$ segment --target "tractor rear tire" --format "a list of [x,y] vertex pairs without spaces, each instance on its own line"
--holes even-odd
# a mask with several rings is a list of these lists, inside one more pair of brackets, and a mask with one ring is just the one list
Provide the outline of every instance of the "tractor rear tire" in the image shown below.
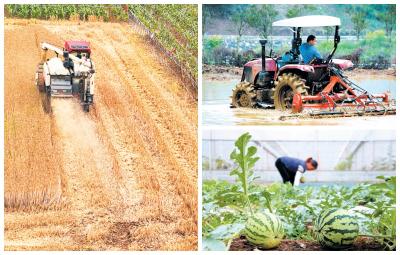
[[307,88],[305,84],[305,81],[295,74],[289,73],[285,73],[279,76],[277,81],[275,81],[274,101],[275,109],[284,111],[285,110],[292,109],[293,96],[296,94],[300,94],[302,96],[308,95]]
[[231,107],[234,108],[244,107],[245,108],[255,108],[256,106],[256,94],[254,90],[254,88],[252,84],[248,82],[241,82],[232,90],[233,92],[231,98],[232,99],[231,103]]

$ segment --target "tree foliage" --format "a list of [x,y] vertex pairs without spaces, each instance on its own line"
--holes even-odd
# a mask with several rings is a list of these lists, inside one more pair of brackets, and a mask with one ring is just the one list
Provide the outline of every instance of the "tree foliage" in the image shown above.
[[351,20],[353,24],[355,33],[357,38],[358,41],[360,38],[361,33],[367,28],[367,20],[366,15],[367,17],[367,13],[366,9],[360,6],[352,6],[348,8],[348,13],[351,17]]
[[259,32],[260,36],[264,38],[268,38],[271,34],[271,32],[272,24],[278,14],[277,10],[275,9],[274,5],[253,5],[250,9],[251,14],[249,21],[249,25],[254,28]]
[[238,6],[237,8],[238,10],[231,16],[231,20],[234,22],[236,30],[237,35],[240,37],[243,35],[245,29],[249,27],[249,25],[252,14],[248,6]]
[[288,18],[292,18],[304,15],[310,15],[313,11],[317,10],[316,6],[311,4],[296,4],[292,5],[287,9],[286,16]]
[[[307,15],[328,15],[340,18],[342,23],[341,30],[341,35],[354,35],[356,30],[352,19],[357,22],[357,27],[362,28],[363,23],[366,23],[368,26],[360,31],[360,36],[367,32],[382,29],[386,31],[388,36],[395,31],[395,18],[396,10],[395,5],[385,4],[354,5],[346,4],[312,5],[314,4],[295,4],[293,5],[265,5],[269,8],[274,8],[278,13],[273,21],[281,19]],[[219,34],[224,34],[232,32],[233,22],[231,17],[252,5],[227,5],[203,5],[203,16],[206,17],[203,29],[204,33],[216,27],[223,31]],[[353,15],[361,13],[364,19],[354,20]],[[326,35],[326,31],[322,28],[315,28],[315,31]],[[255,29],[250,25],[248,30],[253,34]],[[276,33],[281,31],[280,29],[272,31]],[[257,15],[257,12],[253,12],[253,15]],[[223,23],[223,27],[219,26]],[[235,29],[234,33],[237,34]]]
[[390,5],[384,5],[384,11],[378,12],[376,16],[378,20],[385,24],[385,28],[386,34],[389,38],[390,41],[391,39],[393,30],[395,29],[396,23],[396,5],[392,4]]

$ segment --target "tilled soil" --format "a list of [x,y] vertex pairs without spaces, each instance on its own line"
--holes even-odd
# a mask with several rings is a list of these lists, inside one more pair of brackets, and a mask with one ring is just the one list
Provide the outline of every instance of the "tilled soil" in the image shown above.
[[64,197],[67,205],[61,209],[52,211],[7,212],[5,216],[5,250],[197,250],[197,102],[190,97],[178,78],[167,68],[161,65],[152,47],[127,24],[105,23],[47,22],[23,23],[10,20],[5,24],[5,36],[14,43],[5,45],[7,59],[18,53],[19,46],[29,47],[30,54],[25,57],[28,63],[20,63],[28,70],[13,83],[5,86],[15,86],[22,82],[32,83],[36,65],[40,59],[39,41],[49,41],[62,47],[64,40],[79,39],[91,41],[92,57],[96,67],[96,83],[95,104],[90,113],[84,113],[76,99],[52,99],[52,106],[55,123],[55,140],[62,158]]
[[[284,239],[277,248],[271,250],[286,251],[314,251],[327,250],[320,246],[318,242],[314,241],[302,240],[292,240]],[[347,250],[361,251],[376,250],[382,250],[382,247],[371,239],[367,238],[360,237],[355,240],[354,245],[346,249]],[[244,236],[239,237],[241,238],[237,238],[232,241],[230,248],[231,251],[252,251],[263,250],[263,249],[252,244],[248,242]]]

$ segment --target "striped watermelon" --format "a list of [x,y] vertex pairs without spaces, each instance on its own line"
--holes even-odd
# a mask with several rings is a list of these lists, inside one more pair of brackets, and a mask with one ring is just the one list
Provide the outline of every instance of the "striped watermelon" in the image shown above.
[[271,213],[261,213],[261,212],[253,215],[247,220],[245,228],[244,233],[248,241],[253,244],[261,247],[267,249],[271,249],[277,247],[280,243],[284,235],[282,223],[279,218],[275,215]]
[[315,222],[314,227],[316,237],[319,243],[324,247],[332,249],[338,249],[347,247],[352,245],[359,232],[359,226],[356,217],[350,212],[346,210],[334,208],[334,209],[325,210],[318,216]]

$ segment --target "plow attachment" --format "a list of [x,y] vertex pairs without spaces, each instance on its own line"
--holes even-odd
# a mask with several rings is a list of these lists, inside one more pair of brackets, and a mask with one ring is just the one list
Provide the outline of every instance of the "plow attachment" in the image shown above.
[[292,108],[293,113],[305,113],[312,117],[335,117],[333,116],[344,117],[370,115],[377,115],[396,114],[395,102],[390,100],[390,93],[372,94],[352,82],[340,73],[336,72],[331,77],[329,83],[322,91],[315,95],[305,95],[297,94],[293,95]]

